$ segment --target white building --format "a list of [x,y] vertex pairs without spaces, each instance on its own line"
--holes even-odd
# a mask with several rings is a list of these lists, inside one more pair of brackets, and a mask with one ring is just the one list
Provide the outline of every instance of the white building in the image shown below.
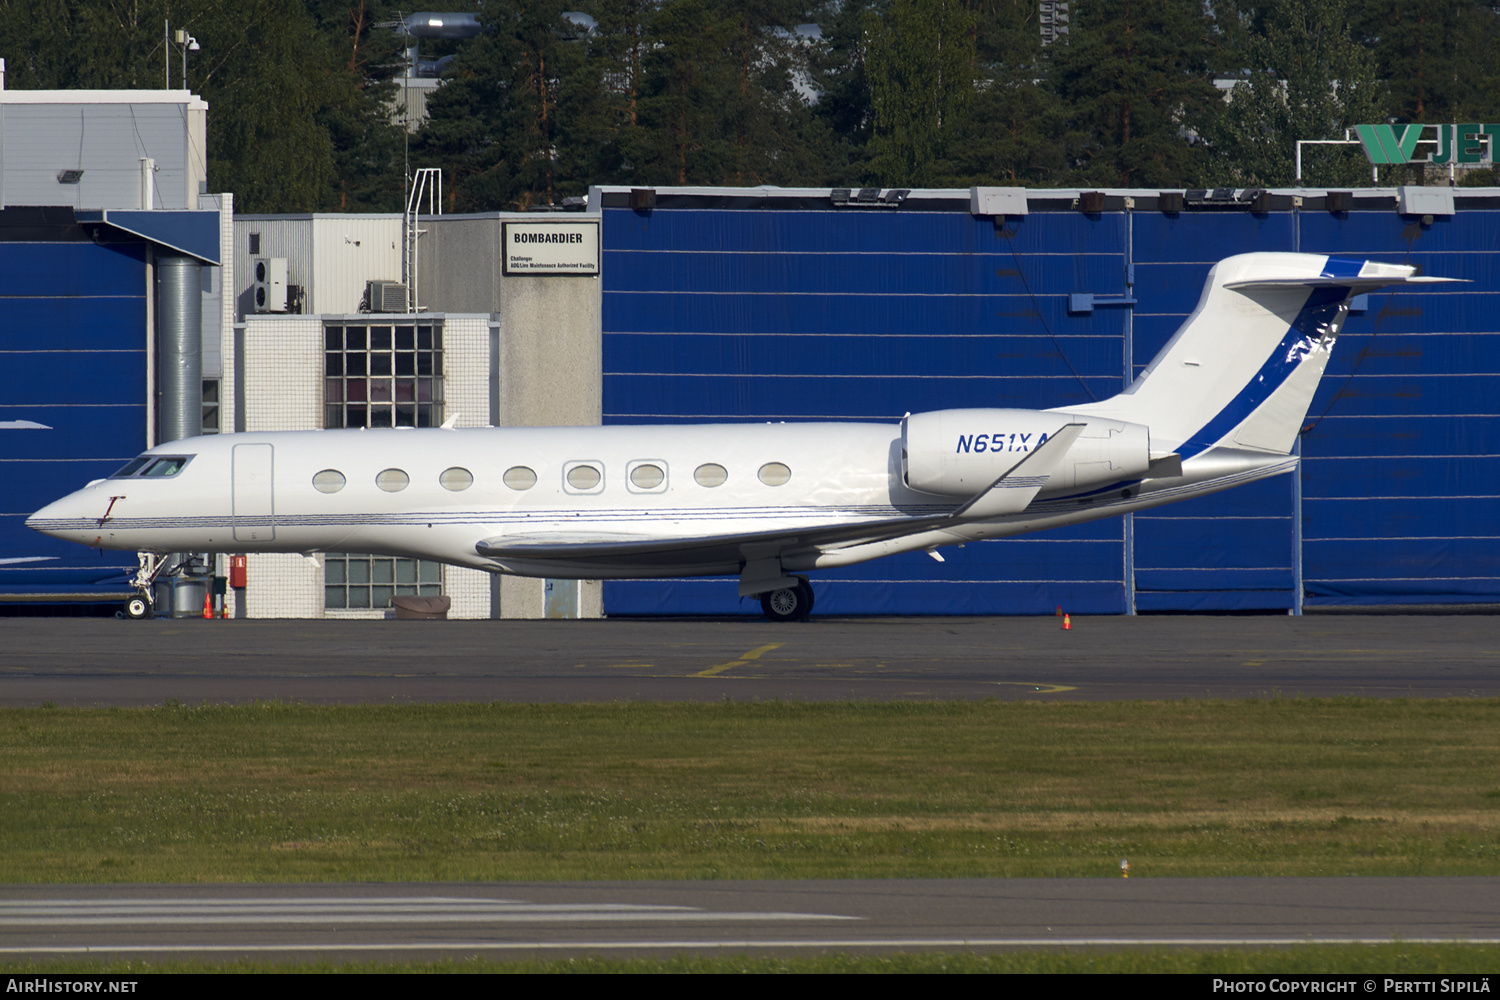
[[[234,336],[234,430],[304,430],[366,426],[435,426],[456,417],[456,427],[585,425],[601,423],[601,299],[597,269],[591,275],[507,274],[502,247],[506,224],[560,224],[592,230],[592,246],[599,246],[596,214],[424,216],[413,223],[399,215],[240,216],[234,220],[234,299],[239,317]],[[598,616],[599,584],[513,578],[409,559],[341,554],[326,556],[251,555],[239,613],[251,617],[386,617],[393,595],[443,595],[452,599],[450,618]],[[411,267],[405,242],[408,224],[420,230]]]

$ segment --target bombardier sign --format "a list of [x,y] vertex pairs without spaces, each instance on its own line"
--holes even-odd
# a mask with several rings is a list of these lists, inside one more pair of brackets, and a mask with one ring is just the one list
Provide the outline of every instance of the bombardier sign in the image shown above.
[[[1367,124],[1354,126],[1370,164],[1379,165],[1416,163],[1447,164],[1475,164],[1489,160],[1493,162],[1494,140],[1500,133],[1500,123],[1470,123],[1466,124],[1409,124],[1405,125]],[[1427,156],[1419,158],[1415,156],[1417,145],[1425,139],[1429,143],[1436,142],[1436,150]],[[1424,131],[1430,128],[1436,133],[1424,136]]]
[[572,275],[597,276],[600,272],[599,221],[592,220],[531,222],[508,221],[503,224],[503,270],[505,275]]

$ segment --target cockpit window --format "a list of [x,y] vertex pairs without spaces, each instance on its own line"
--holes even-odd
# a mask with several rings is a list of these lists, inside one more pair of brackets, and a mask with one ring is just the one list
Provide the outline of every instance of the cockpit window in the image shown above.
[[192,456],[170,456],[157,458],[139,474],[145,477],[161,478],[174,476],[181,472]]
[[154,456],[146,455],[137,457],[112,474],[110,478],[124,478],[132,476],[152,460]]
[[137,476],[157,478],[175,477],[190,462],[193,456],[162,456],[147,454],[137,457],[113,474],[110,478],[115,479]]

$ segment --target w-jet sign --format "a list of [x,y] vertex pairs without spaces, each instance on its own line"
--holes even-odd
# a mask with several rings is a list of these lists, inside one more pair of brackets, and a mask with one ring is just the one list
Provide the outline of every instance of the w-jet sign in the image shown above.
[[503,226],[504,256],[504,273],[508,275],[580,275],[595,276],[600,273],[600,249],[599,224],[597,219],[560,222],[506,222]]

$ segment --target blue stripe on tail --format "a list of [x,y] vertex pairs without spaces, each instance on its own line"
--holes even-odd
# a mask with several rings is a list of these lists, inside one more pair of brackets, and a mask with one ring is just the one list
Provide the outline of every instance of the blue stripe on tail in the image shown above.
[[[1307,347],[1321,339],[1327,331],[1331,309],[1337,309],[1351,293],[1348,287],[1320,287],[1313,290],[1284,337],[1245,387],[1211,420],[1190,437],[1180,450],[1181,458],[1187,459],[1206,450],[1246,419],[1278,389],[1307,356]],[[1330,269],[1352,266],[1356,272],[1364,262],[1329,259],[1326,276],[1348,277],[1348,274],[1329,275]]]

